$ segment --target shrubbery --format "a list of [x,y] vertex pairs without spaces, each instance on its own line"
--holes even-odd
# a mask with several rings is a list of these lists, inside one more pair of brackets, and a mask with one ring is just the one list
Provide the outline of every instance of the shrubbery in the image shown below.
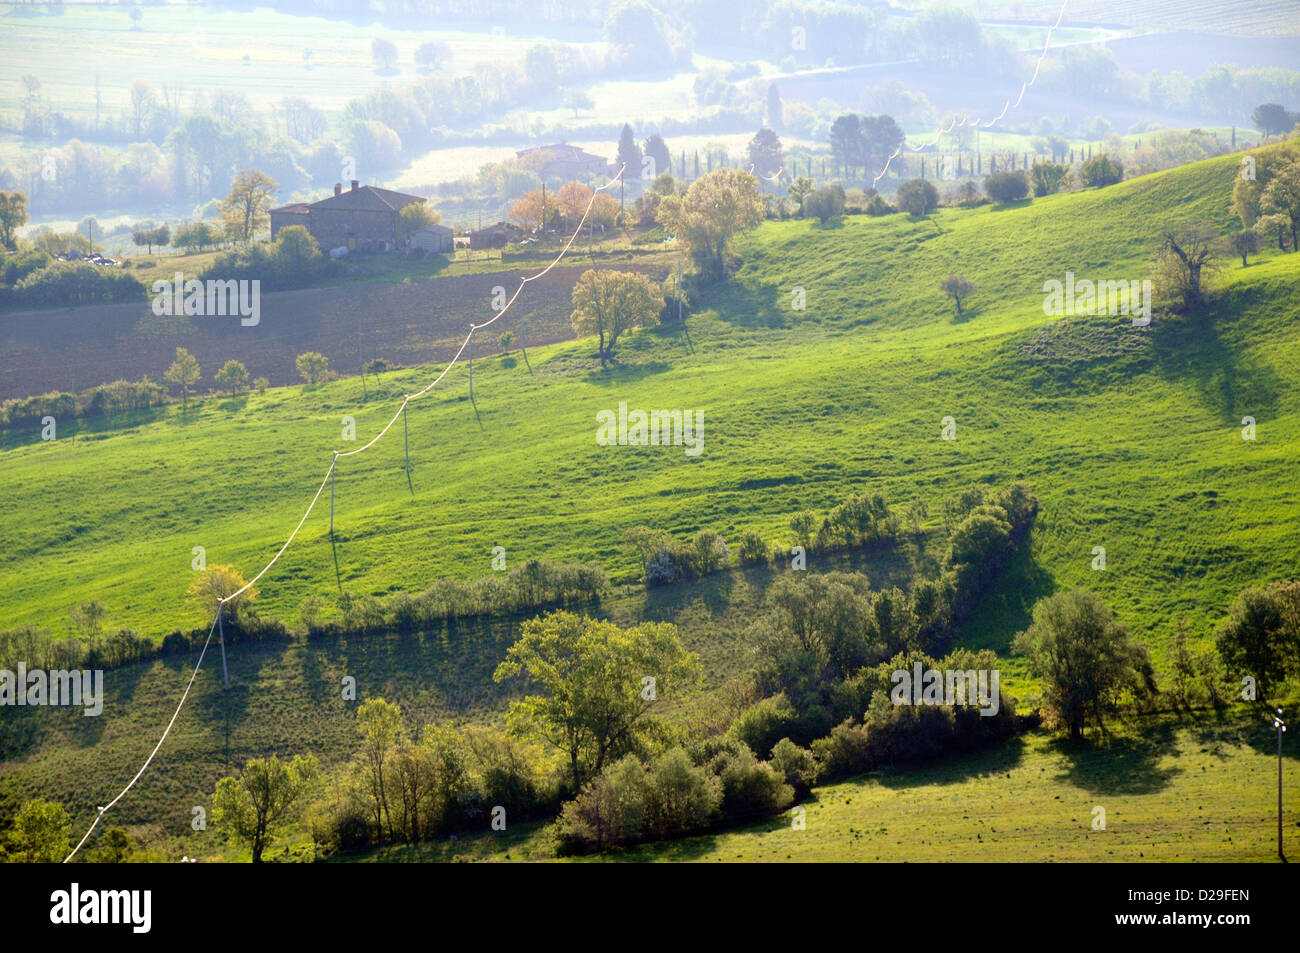
[[[96,265],[84,262],[54,261],[36,270],[30,270],[0,296],[0,304],[16,307],[51,305],[75,305],[93,303],[107,303],[142,300],[146,297],[144,285],[131,274],[116,267]],[[16,274],[30,267],[31,259],[25,264],[14,264]]]

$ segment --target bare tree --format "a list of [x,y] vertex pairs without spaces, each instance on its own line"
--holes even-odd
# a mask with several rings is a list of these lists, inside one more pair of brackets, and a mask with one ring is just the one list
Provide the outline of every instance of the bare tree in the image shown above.
[[1209,225],[1199,224],[1179,230],[1166,230],[1161,239],[1161,251],[1156,263],[1155,276],[1161,287],[1157,290],[1173,304],[1174,310],[1191,311],[1206,302],[1211,279],[1217,272],[1220,264],[1218,258],[1218,236]]

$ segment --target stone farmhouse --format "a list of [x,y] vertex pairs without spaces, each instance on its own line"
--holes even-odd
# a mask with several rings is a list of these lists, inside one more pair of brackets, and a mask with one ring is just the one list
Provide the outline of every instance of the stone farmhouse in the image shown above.
[[346,246],[351,251],[393,251],[399,247],[399,215],[402,207],[426,200],[417,196],[372,186],[360,186],[358,180],[352,180],[350,190],[344,191],[341,184],[335,184],[333,195],[314,203],[292,203],[270,211],[272,241],[282,227],[303,225],[324,251]]
[[539,168],[539,174],[544,180],[582,181],[593,176],[610,174],[611,164],[605,159],[587,152],[579,147],[562,142],[556,144],[532,148],[517,152],[517,158],[523,158],[542,153],[549,153],[551,157]]

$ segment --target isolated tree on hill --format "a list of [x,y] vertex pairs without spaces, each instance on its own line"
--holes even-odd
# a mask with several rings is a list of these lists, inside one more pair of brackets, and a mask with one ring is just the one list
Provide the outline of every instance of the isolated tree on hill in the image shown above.
[[1030,177],[1032,181],[1035,197],[1041,197],[1056,193],[1069,172],[1068,166],[1054,162],[1037,162],[1030,168]]
[[275,180],[255,169],[248,169],[237,173],[228,196],[221,203],[222,218],[228,233],[238,241],[247,242],[264,228],[269,227],[269,212],[272,202],[272,197],[279,187]]
[[913,179],[904,182],[900,185],[896,195],[896,203],[900,209],[915,217],[920,217],[926,215],[938,206],[938,193],[935,187],[928,181],[920,179]]
[[148,253],[152,255],[154,245],[165,246],[171,241],[170,229],[167,225],[156,226],[151,224],[137,226],[132,232],[132,242],[138,247],[148,247]]
[[963,313],[962,300],[974,293],[977,289],[976,285],[965,277],[951,275],[940,282],[939,288],[954,300],[958,316]]
[[770,178],[783,169],[783,149],[779,136],[771,128],[761,128],[751,139],[747,146],[747,156],[754,173],[764,178]]
[[26,195],[21,191],[6,192],[0,191],[0,249],[13,250],[17,249],[16,238],[17,230],[27,223],[28,217]]
[[184,248],[188,251],[202,250],[210,246],[216,245],[220,240],[220,235],[214,227],[206,222],[196,222],[180,225],[171,238],[175,246]]
[[296,358],[296,368],[300,376],[311,386],[329,379],[329,362],[326,356],[318,352],[305,352]]
[[709,173],[692,183],[684,195],[671,195],[664,198],[658,210],[657,219],[664,228],[686,243],[696,264],[707,277],[713,280],[721,279],[726,271],[725,257],[730,240],[737,232],[757,227],[763,221],[764,203],[754,176],[739,170],[724,168]]
[[1153,283],[1158,286],[1174,310],[1191,311],[1206,302],[1210,288],[1210,280],[1218,271],[1218,237],[1210,226],[1202,224],[1178,230],[1168,230],[1162,235],[1161,246],[1153,272]]
[[1283,134],[1292,130],[1300,120],[1300,116],[1289,112],[1282,105],[1274,103],[1265,103],[1257,106],[1252,115],[1252,124],[1266,136]]
[[1278,168],[1264,189],[1260,197],[1260,208],[1262,215],[1276,218],[1285,223],[1290,231],[1292,252],[1299,248],[1297,235],[1300,230],[1300,161],[1293,160]]
[[664,139],[658,134],[651,134],[643,144],[643,151],[645,156],[650,157],[653,161],[650,178],[655,178],[665,173],[671,174],[671,155]]
[[631,272],[588,270],[582,274],[575,284],[572,294],[573,308],[571,323],[576,333],[583,335],[597,334],[599,338],[599,354],[602,360],[612,357],[617,339],[626,331],[634,327],[652,326],[658,323],[658,316],[663,307],[663,295],[646,276]]
[[1045,702],[1061,724],[1067,728],[1072,739],[1080,739],[1088,722],[1104,728],[1101,716],[1114,705],[1118,695],[1126,689],[1141,692],[1153,687],[1151,665],[1145,648],[1134,642],[1100,597],[1087,590],[1077,589],[1040,600],[1034,607],[1032,625],[1014,639],[1014,650],[1027,656],[1031,673],[1043,683]]
[[250,847],[253,863],[261,863],[263,851],[276,826],[289,817],[315,784],[318,772],[318,763],[314,756],[299,756],[287,763],[281,762],[274,753],[269,759],[253,759],[246,763],[238,778],[226,777],[218,781],[213,798],[214,822]]
[[232,359],[227,361],[214,376],[214,381],[224,390],[232,394],[237,394],[249,389],[250,383],[250,376],[244,364],[237,360]]
[[1262,696],[1300,672],[1300,582],[1272,583],[1265,588],[1249,588],[1240,593],[1230,610],[1229,618],[1216,634],[1216,645],[1221,656],[1236,680],[1246,675],[1254,678]]
[[414,52],[414,61],[422,71],[431,71],[450,61],[452,53],[449,46],[445,43],[438,41],[427,41],[420,44]]
[[1235,233],[1229,239],[1229,245],[1233,251],[1241,256],[1243,268],[1248,266],[1247,255],[1258,252],[1259,244],[1257,233],[1250,229],[1246,229]]
[[[681,687],[698,676],[698,659],[683,649],[675,626],[668,623],[646,623],[625,629],[614,623],[559,611],[523,622],[520,637],[493,674],[497,683],[522,674],[542,691],[512,703],[507,716],[511,732],[537,738],[562,751],[568,762],[572,790],[578,791],[586,779],[625,752],[634,750],[649,724],[651,713],[660,700],[677,697]],[[653,692],[648,692],[646,678],[653,679]]]
[[564,105],[573,111],[575,119],[582,110],[589,110],[594,108],[594,100],[586,92],[579,90],[568,90],[564,95]]
[[371,45],[372,61],[376,68],[382,71],[391,71],[395,66],[398,59],[398,51],[396,45],[390,40],[382,38],[373,38]]
[[635,179],[640,177],[642,152],[636,143],[633,131],[630,125],[625,123],[620,134],[617,152],[617,162],[627,168],[624,174],[625,179],[630,178]]
[[70,820],[61,804],[41,799],[34,799],[24,803],[15,816],[11,828],[6,834],[6,852],[10,858],[19,862],[51,864],[63,861],[70,850],[69,836]]
[[163,380],[180,388],[183,401],[183,409],[187,409],[188,403],[188,398],[201,377],[201,369],[198,362],[188,350],[182,347],[177,347],[175,360],[164,373]]
[[1080,179],[1085,186],[1092,187],[1103,187],[1120,182],[1123,177],[1123,166],[1119,161],[1111,158],[1108,154],[1102,153],[1084,162],[1080,170]]

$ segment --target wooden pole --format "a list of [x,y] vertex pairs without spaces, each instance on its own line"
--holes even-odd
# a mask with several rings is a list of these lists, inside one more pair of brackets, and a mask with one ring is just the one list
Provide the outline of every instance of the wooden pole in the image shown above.
[[217,616],[219,639],[221,650],[223,670],[223,687],[228,689],[229,685],[226,657],[224,646],[224,635],[222,623],[223,604],[219,598],[218,603],[218,612]]

